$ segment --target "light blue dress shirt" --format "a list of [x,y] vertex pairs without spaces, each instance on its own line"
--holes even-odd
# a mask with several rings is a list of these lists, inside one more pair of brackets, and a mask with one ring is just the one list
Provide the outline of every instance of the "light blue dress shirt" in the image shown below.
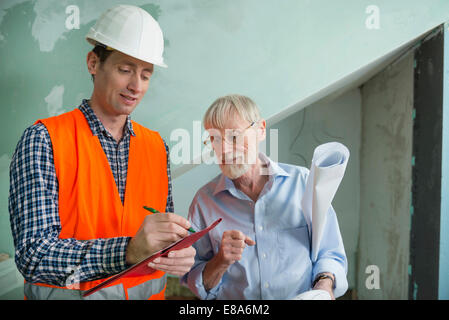
[[[347,260],[335,212],[332,207],[328,211],[327,219],[317,261],[313,264],[310,258],[311,246],[307,224],[301,209],[301,199],[304,192],[309,170],[303,167],[274,162],[261,152],[260,158],[268,164],[269,179],[255,202],[234,186],[233,181],[221,174],[204,186],[196,193],[189,210],[188,218],[195,230],[202,230],[221,217],[223,221],[206,235],[194,244],[196,251],[195,263],[190,271],[181,278],[181,284],[188,286],[200,299],[290,299],[301,293],[311,289],[312,282],[319,273],[330,272],[335,275],[334,294],[337,298],[347,291]],[[227,230],[239,230],[256,242],[256,246],[246,246],[240,260],[231,265],[223,276],[218,285],[208,291],[204,288],[202,274],[206,264],[219,250],[223,232]]]

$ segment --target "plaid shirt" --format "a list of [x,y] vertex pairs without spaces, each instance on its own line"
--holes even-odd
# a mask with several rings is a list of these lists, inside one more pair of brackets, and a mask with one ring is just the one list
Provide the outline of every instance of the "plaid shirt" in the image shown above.
[[[45,126],[40,123],[26,129],[17,146],[11,162],[10,171],[10,184],[9,207],[11,227],[15,246],[15,262],[27,282],[37,282],[60,286],[107,277],[126,269],[126,247],[131,237],[102,238],[83,241],[72,239],[58,239],[61,228],[58,210],[58,182],[55,170],[50,136]],[[79,108],[85,116],[94,135],[97,135],[110,165],[123,204],[126,184],[130,135],[134,135],[130,117],[128,117],[122,140],[118,144],[91,109],[87,100],[83,100]],[[164,142],[167,154],[168,194],[166,208],[166,212],[174,212],[172,193],[168,145]]]

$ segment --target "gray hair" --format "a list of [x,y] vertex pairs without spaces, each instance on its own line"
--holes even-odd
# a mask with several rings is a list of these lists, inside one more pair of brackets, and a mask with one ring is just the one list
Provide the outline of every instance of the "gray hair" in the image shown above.
[[205,129],[215,128],[223,130],[225,121],[235,113],[237,113],[243,119],[249,122],[255,122],[260,120],[261,118],[259,109],[255,102],[248,97],[236,94],[230,94],[216,99],[208,109],[203,118],[203,124]]

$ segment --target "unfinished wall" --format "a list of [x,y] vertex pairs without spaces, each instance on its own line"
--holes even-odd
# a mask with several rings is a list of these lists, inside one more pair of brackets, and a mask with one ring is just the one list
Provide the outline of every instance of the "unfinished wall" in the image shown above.
[[[413,79],[413,54],[409,54],[391,65],[362,86],[362,143],[360,163],[361,185],[360,220],[357,283],[358,299],[408,299],[408,274],[410,230],[410,210],[412,143]],[[380,273],[379,289],[374,288],[370,289],[366,285],[367,278],[374,273],[366,273],[366,268],[371,265],[378,266]]]

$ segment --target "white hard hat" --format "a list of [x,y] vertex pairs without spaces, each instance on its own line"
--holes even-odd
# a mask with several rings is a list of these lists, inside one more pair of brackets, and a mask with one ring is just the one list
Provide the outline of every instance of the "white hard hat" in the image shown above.
[[162,31],[157,21],[146,11],[138,7],[129,5],[118,5],[106,11],[97,21],[95,25],[91,28],[86,36],[87,41],[95,46],[99,43],[133,57],[162,67],[168,67],[163,61],[164,40]]

